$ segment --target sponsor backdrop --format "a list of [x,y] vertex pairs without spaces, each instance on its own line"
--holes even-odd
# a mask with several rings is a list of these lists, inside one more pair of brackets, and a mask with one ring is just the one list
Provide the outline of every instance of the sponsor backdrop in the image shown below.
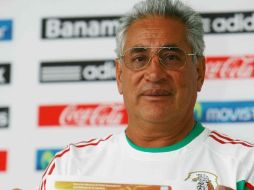
[[[122,97],[118,94],[115,81],[114,51],[115,47],[114,37],[119,17],[125,13],[137,0],[92,0],[60,0],[0,0],[0,7],[0,169],[0,189],[5,190],[17,187],[27,190],[37,189],[43,171],[57,151],[70,143],[104,136],[124,130],[127,124],[127,115],[123,104]],[[195,110],[195,117],[207,127],[254,143],[254,44],[254,0],[209,1],[197,0],[185,0],[202,14],[205,32],[207,66],[206,79],[203,90],[199,95]]]

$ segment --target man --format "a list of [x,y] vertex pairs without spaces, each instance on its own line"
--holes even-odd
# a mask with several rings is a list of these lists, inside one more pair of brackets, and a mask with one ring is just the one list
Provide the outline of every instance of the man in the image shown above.
[[128,128],[120,134],[113,135],[105,139],[94,140],[70,146],[58,154],[44,173],[41,189],[45,188],[48,176],[59,175],[91,176],[98,179],[105,178],[121,183],[129,182],[145,184],[170,184],[184,183],[195,184],[195,189],[221,189],[254,190],[254,149],[252,144],[243,141],[235,140],[216,132],[204,128],[200,123],[195,121],[193,117],[193,111],[197,96],[197,92],[201,90],[204,81],[205,69],[203,30],[201,18],[194,10],[178,1],[168,0],[147,0],[137,4],[131,12],[121,19],[121,23],[117,35],[117,43],[116,76],[119,93],[123,95],[124,102],[128,113]]

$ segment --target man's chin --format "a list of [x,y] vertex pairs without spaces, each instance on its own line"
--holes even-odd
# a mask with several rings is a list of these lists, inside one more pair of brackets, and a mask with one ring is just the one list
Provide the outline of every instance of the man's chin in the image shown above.
[[169,121],[169,117],[168,113],[151,112],[145,112],[147,113],[143,113],[142,116],[143,120],[152,124],[160,124],[165,123]]

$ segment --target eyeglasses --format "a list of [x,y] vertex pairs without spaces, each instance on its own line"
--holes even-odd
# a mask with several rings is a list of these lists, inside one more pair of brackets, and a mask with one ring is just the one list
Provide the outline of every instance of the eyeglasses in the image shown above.
[[[132,70],[137,71],[144,69],[148,66],[151,60],[154,55],[157,55],[159,59],[159,62],[165,69],[170,70],[178,70],[182,68],[186,63],[187,59],[187,56],[196,56],[196,54],[194,53],[187,53],[181,49],[177,47],[132,47],[134,48],[127,49],[124,53],[124,54],[120,56],[120,59],[125,63],[126,67]],[[159,49],[153,53],[152,53],[151,49]]]

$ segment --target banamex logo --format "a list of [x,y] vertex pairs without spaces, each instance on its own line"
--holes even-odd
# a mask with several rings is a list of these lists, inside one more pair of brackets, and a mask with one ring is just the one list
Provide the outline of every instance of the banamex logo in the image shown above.
[[63,18],[57,17],[53,17],[51,18],[46,18],[42,19],[42,39],[48,39],[71,38],[92,38],[111,37],[115,36],[116,30],[119,24],[119,20],[118,22],[119,17],[67,17]]

